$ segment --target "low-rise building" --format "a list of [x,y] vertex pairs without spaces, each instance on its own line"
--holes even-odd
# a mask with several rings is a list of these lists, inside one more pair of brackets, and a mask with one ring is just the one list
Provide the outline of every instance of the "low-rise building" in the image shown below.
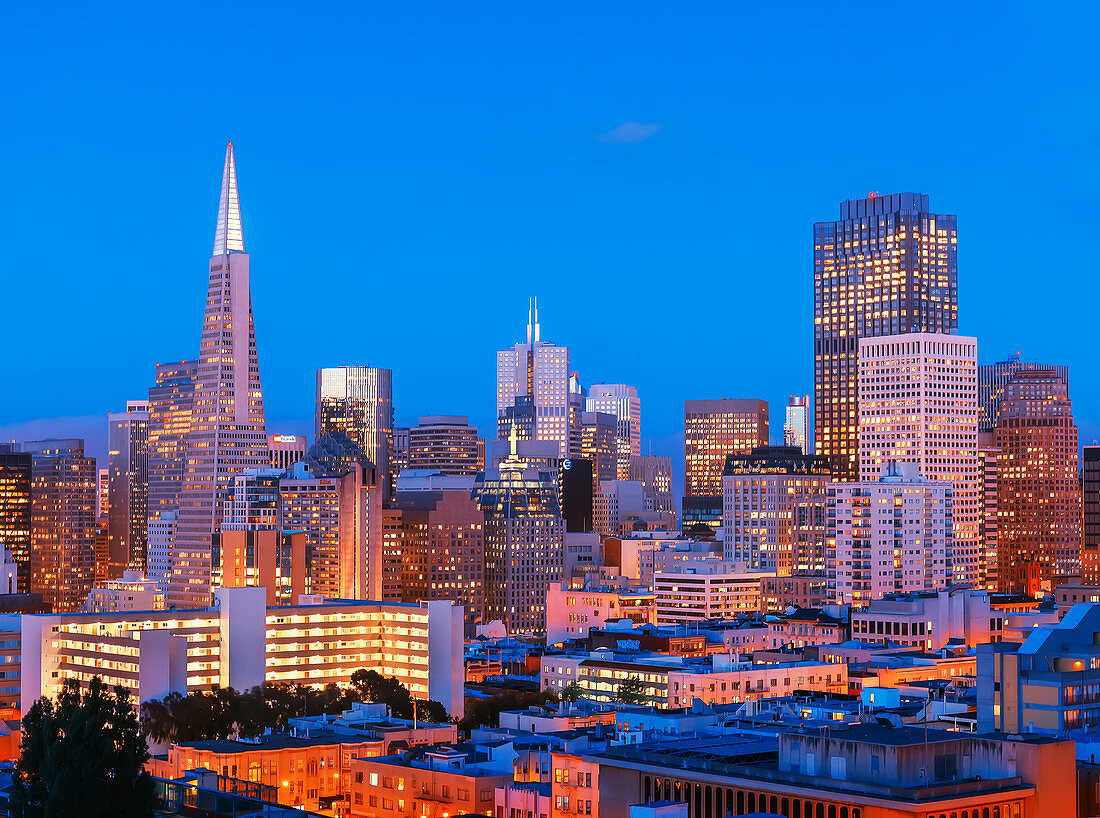
[[978,731],[1061,733],[1065,731],[1092,727],[1100,723],[1100,650],[1096,636],[1100,631],[1100,604],[1080,603],[1073,607],[1057,625],[1036,628],[1023,642],[1003,642],[978,646]]
[[166,759],[153,762],[153,774],[162,778],[177,778],[194,769],[204,768],[218,772],[223,776],[276,787],[278,803],[310,810],[328,809],[345,798],[351,782],[350,763],[355,756],[379,754],[382,744],[377,740],[340,735],[330,730],[320,729],[298,733],[285,733],[261,736],[250,740],[217,740],[174,743],[169,746]]
[[815,608],[797,609],[784,614],[769,617],[768,622],[771,633],[771,647],[776,648],[784,647],[799,648],[815,645],[829,645],[844,641],[848,626],[847,617],[848,611],[845,606],[828,606],[823,609]]
[[972,646],[1012,638],[1014,628],[1029,628],[1057,621],[1054,610],[1040,611],[1029,605],[966,586],[954,586],[945,590],[889,594],[880,599],[871,600],[865,607],[853,609],[851,616],[851,630],[853,637],[859,639],[884,637],[898,644],[936,650],[953,641]]
[[642,683],[644,703],[661,708],[689,706],[697,699],[708,704],[734,703],[792,693],[800,689],[848,692],[848,673],[845,665],[814,661],[762,664],[720,653],[698,658],[601,650],[588,654],[548,654],[542,657],[540,683],[543,690],[563,690],[575,681],[588,699],[609,702],[615,699],[623,683],[635,677]]
[[398,754],[372,758],[353,758],[350,762],[350,801],[346,814],[368,818],[445,818],[449,815],[475,814],[488,815],[493,813],[496,789],[511,784],[513,777],[512,760],[514,749],[509,756],[507,746],[461,744],[419,748]]
[[546,644],[553,644],[566,640],[586,637],[590,628],[600,628],[612,620],[626,619],[636,624],[654,623],[656,616],[656,595],[645,588],[637,587],[620,588],[594,584],[583,588],[572,588],[564,584],[554,583],[548,590],[546,606],[547,616]]
[[772,575],[756,573],[746,573],[735,570],[732,564],[717,561],[712,565],[706,566],[695,563],[676,572],[654,574],[654,587],[657,597],[657,624],[670,624],[715,619],[732,619],[739,615],[758,612],[760,608],[760,588],[762,579]]
[[685,803],[695,818],[756,813],[821,818],[936,818],[947,816],[974,818],[1076,815],[1076,776],[1073,742],[1037,736],[975,735],[920,728],[862,724],[781,732],[778,736],[728,735],[701,742],[697,737],[651,744],[615,746],[583,759],[598,764],[599,818],[629,818],[631,804],[671,801]]
[[1064,583],[1055,587],[1054,594],[1059,618],[1064,617],[1073,606],[1080,603],[1100,603],[1100,585],[1077,583]]
[[146,579],[140,571],[128,569],[123,571],[121,578],[106,581],[101,585],[93,586],[85,605],[85,610],[91,612],[107,612],[160,610],[165,607],[165,594],[153,580]]

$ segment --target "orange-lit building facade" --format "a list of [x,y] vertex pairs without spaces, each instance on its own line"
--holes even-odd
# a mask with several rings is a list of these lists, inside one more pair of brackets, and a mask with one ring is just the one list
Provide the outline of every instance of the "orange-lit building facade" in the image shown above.
[[1033,591],[1046,582],[1054,584],[1081,571],[1081,493],[1078,475],[1078,436],[1066,383],[1054,369],[1018,370],[1005,387],[993,436],[998,449],[998,532],[999,582],[1002,589]]
[[27,442],[23,448],[32,454],[32,493],[30,573],[29,591],[42,594],[43,600],[56,612],[76,611],[83,605],[92,587],[95,568],[95,524],[97,477],[95,459],[85,456],[83,439],[63,439]]
[[402,573],[401,593],[405,602],[447,599],[463,606],[467,625],[481,620],[484,610],[484,514],[467,491],[419,491],[399,495]]
[[754,448],[768,445],[769,427],[769,407],[766,401],[751,399],[715,399],[711,400],[686,400],[684,406],[685,460],[685,495],[719,497],[722,493],[722,476],[727,456],[732,454],[749,455]]
[[844,201],[840,206],[839,220],[814,224],[814,452],[831,457],[837,479],[852,480],[859,476],[858,352],[860,339],[912,332],[955,333],[957,325],[956,270],[956,216],[930,213],[927,194],[903,193]]

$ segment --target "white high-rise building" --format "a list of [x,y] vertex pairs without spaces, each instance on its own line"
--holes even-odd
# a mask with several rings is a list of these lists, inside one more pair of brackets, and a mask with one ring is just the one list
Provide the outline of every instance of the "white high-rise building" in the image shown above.
[[982,502],[983,471],[977,444],[979,414],[976,359],[977,340],[973,337],[928,333],[911,333],[859,340],[859,457],[861,481],[876,480],[886,461],[915,463],[924,479],[952,484],[954,491],[954,527],[953,576],[947,578],[950,583],[968,583],[979,587],[986,573],[980,537],[984,513]]
[[951,484],[944,482],[931,482],[920,476],[916,464],[889,462],[883,465],[879,479],[832,483],[828,487],[829,499],[826,535],[827,563],[835,572],[834,601],[839,604],[864,603],[888,593],[942,589],[951,583],[953,497]]
[[785,446],[797,446],[803,454],[811,454],[809,430],[809,396],[799,396],[791,395],[785,413],[785,420],[783,429]]
[[635,387],[624,384],[601,384],[592,385],[585,400],[585,408],[587,412],[599,412],[614,415],[617,421],[616,448],[617,480],[624,481],[630,479],[630,457],[641,455],[640,414],[640,401]]
[[497,385],[496,402],[498,419],[515,405],[517,398],[531,398],[534,415],[531,439],[558,442],[563,456],[568,456],[569,436],[569,351],[567,347],[541,341],[536,299],[532,299],[529,309],[529,319],[526,342],[517,344],[511,349],[497,351]]

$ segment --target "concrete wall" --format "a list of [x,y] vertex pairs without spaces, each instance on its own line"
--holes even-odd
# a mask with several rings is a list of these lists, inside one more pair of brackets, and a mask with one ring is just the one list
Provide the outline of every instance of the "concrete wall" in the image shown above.
[[447,600],[438,600],[421,603],[428,610],[428,681],[429,697],[442,703],[450,715],[461,717],[464,712],[464,640],[463,636],[464,608]]
[[243,588],[215,588],[215,605],[220,611],[220,684],[242,692],[263,684],[265,677],[266,655],[266,589],[262,587],[247,587]]

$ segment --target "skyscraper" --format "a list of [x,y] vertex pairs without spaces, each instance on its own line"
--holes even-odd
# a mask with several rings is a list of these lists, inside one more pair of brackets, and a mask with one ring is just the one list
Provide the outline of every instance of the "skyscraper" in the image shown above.
[[145,572],[147,559],[148,515],[149,402],[145,401],[128,401],[125,413],[109,413],[108,420],[108,524],[107,580],[118,579],[129,567]]
[[749,455],[755,448],[768,445],[769,428],[768,403],[761,400],[718,399],[714,400],[686,400],[684,405],[685,429],[685,495],[722,497],[722,475],[728,455]]
[[831,457],[837,479],[855,479],[859,473],[858,451],[857,359],[859,339],[911,332],[955,333],[957,325],[956,272],[956,216],[930,213],[927,194],[901,193],[842,202],[839,219],[814,225],[814,452]]
[[784,446],[794,446],[799,448],[803,454],[810,454],[809,415],[809,397],[791,395],[786,410],[784,426]]
[[502,620],[510,633],[544,632],[546,627],[546,597],[550,584],[562,581],[564,522],[560,511],[556,474],[531,467],[517,454],[518,437],[512,434],[510,454],[499,466],[480,475],[473,494],[484,514],[485,570],[485,620]]
[[643,490],[653,511],[664,513],[676,513],[676,505],[671,489],[672,473],[671,458],[667,456],[645,455],[631,456],[630,470],[628,480],[642,482]]
[[822,456],[806,455],[796,446],[772,447],[757,448],[749,456],[733,455],[727,458],[723,476],[723,528],[725,560],[743,563],[751,570],[775,572],[779,577],[793,574],[826,576],[825,541],[826,487],[831,475],[828,459]]
[[18,565],[17,578],[20,593],[27,590],[30,576],[29,563],[31,549],[32,461],[30,452],[18,452],[13,444],[0,444],[0,541]]
[[408,429],[408,469],[426,469],[449,475],[475,475],[478,470],[477,428],[469,425],[468,416],[435,415],[419,417],[417,425]]
[[606,413],[616,416],[617,428],[617,480],[624,481],[630,479],[630,458],[641,454],[641,440],[640,401],[635,387],[624,384],[601,384],[591,385],[586,401],[586,411]]
[[323,435],[311,448],[306,458],[297,464],[290,475],[278,481],[280,526],[284,530],[304,531],[306,535],[307,575],[311,591],[329,598],[382,599],[383,584],[382,545],[382,500],[389,492],[389,483],[381,484],[371,461],[353,440],[340,431]]
[[149,389],[149,453],[148,462],[149,484],[148,505],[150,519],[156,519],[161,512],[178,510],[180,489],[187,458],[187,444],[198,364],[195,359],[156,365],[155,385]]
[[594,487],[598,487],[603,482],[618,480],[618,448],[617,433],[618,423],[614,414],[593,411],[579,413],[578,426],[580,433],[580,458],[589,460],[592,464]]
[[987,571],[980,545],[980,532],[984,515],[981,501],[983,476],[977,451],[978,419],[976,362],[977,338],[931,333],[907,333],[860,339],[858,349],[859,464],[861,481],[876,480],[884,464],[891,461],[915,463],[923,477],[934,482],[947,482],[953,485],[953,517],[954,527],[951,582],[980,586]]
[[999,413],[999,405],[1004,396],[1005,387],[1015,372],[1023,370],[1049,369],[1055,371],[1065,384],[1067,397],[1069,393],[1069,367],[1064,365],[1048,365],[1020,360],[1022,353],[1018,352],[1002,361],[978,366],[979,427],[981,431],[992,431],[997,424]]
[[533,298],[530,305],[526,342],[497,353],[497,379],[496,402],[498,419],[517,405],[516,398],[530,398],[533,415],[533,433],[531,439],[558,442],[563,457],[569,455],[570,430],[569,426],[570,392],[569,348],[540,340],[537,301]]
[[327,433],[342,432],[358,445],[376,469],[380,486],[386,486],[392,483],[391,454],[394,431],[392,393],[392,374],[390,370],[359,366],[342,366],[317,370],[315,440],[319,440]]
[[429,600],[449,599],[463,606],[466,623],[471,625],[481,621],[484,611],[484,515],[469,491],[445,491],[400,492],[396,501],[401,511],[402,599],[411,603]]
[[219,535],[224,500],[235,476],[247,469],[266,467],[268,460],[266,428],[249,285],[249,257],[245,250],[233,145],[227,144],[213,253],[209,265],[209,282],[187,441],[186,464],[180,488],[179,512],[173,544],[173,563],[167,601],[180,608],[210,605],[213,538]]
[[1083,446],[1082,457],[1082,504],[1083,508],[1082,521],[1082,583],[1090,585],[1100,584],[1100,446]]
[[1078,474],[1078,430],[1074,423],[1068,389],[1062,377],[1053,369],[1017,370],[1005,385],[993,436],[1000,451],[998,458],[998,540],[999,582],[1002,589],[1036,592],[1043,582],[1056,583],[1081,572],[1081,498]]
[[32,458],[32,534],[29,591],[41,594],[55,612],[75,611],[85,602],[93,584],[95,561],[96,464],[94,459],[85,456],[83,439],[60,439],[24,442],[23,448]]
[[998,531],[998,463],[1000,451],[995,442],[993,431],[980,431],[978,435],[978,458],[982,477],[980,506],[982,515],[979,533],[979,546],[984,574],[979,581],[979,588],[996,591],[1000,584],[999,580]]

